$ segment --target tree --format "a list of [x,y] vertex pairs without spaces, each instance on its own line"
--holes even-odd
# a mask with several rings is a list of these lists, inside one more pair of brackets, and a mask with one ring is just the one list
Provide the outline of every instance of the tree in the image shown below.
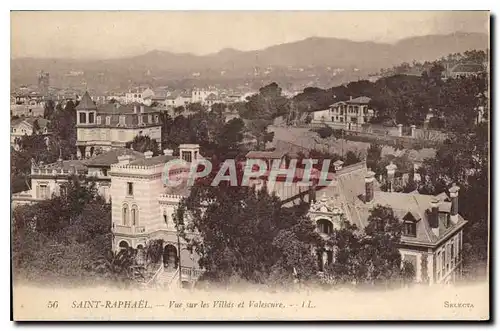
[[[181,228],[182,235],[196,251],[200,257],[199,264],[205,269],[204,280],[226,283],[235,277],[251,283],[266,283],[273,273],[273,279],[278,283],[293,273],[294,267],[305,279],[310,276],[304,265],[299,264],[301,257],[305,257],[306,248],[314,243],[315,233],[303,217],[306,209],[288,210],[282,207],[279,198],[268,193],[265,189],[257,190],[253,187],[241,186],[230,186],[226,181],[217,186],[210,186],[214,175],[195,183],[188,198],[182,201],[175,217],[177,225]],[[187,233],[198,231],[200,239],[189,237]],[[242,169],[239,169],[239,180],[242,176]],[[303,263],[310,263],[308,257]],[[288,235],[291,240],[287,243]]]
[[376,143],[371,143],[367,150],[366,163],[368,168],[369,168],[376,173],[380,174],[380,170],[378,166],[378,165],[381,160],[381,158],[382,146]]
[[95,276],[91,266],[100,255],[111,248],[111,235],[110,231],[111,219],[110,206],[103,201],[97,194],[96,190],[89,187],[74,185],[70,182],[65,194],[31,205],[18,206],[13,210],[12,221],[13,240],[12,245],[12,251],[13,269],[16,277],[22,277],[28,280],[48,284],[52,281],[76,283],[87,282],[91,283],[95,281]]
[[340,229],[334,229],[327,242],[331,247],[335,247],[335,259],[325,270],[327,277],[326,281],[331,285],[366,286],[380,285],[387,286],[403,285],[414,279],[414,270],[406,263],[402,263],[399,248],[402,227],[400,221],[394,214],[391,208],[377,205],[370,212],[367,226],[362,232],[343,218]]
[[50,120],[52,117],[55,111],[55,104],[53,100],[47,100],[45,103],[44,107],[44,111],[43,118]]
[[238,118],[234,118],[225,124],[215,136],[215,144],[217,147],[215,153],[219,160],[232,159],[236,158],[240,152],[240,146],[243,140],[244,136],[244,132],[245,126],[243,121]]
[[153,156],[161,155],[160,150],[158,144],[156,140],[157,139],[151,139],[149,136],[145,135],[136,135],[138,136],[134,137],[133,141],[129,143],[126,144],[127,148],[131,148],[136,151],[143,153],[149,151],[153,152]]
[[93,265],[92,268],[95,273],[115,284],[122,285],[127,285],[131,283],[143,282],[145,279],[145,267],[136,263],[136,257],[137,251],[130,247],[129,248],[121,250],[117,252],[109,251],[98,259]]
[[359,155],[352,151],[348,151],[345,156],[344,161],[344,165],[346,166],[354,164],[361,162],[361,159]]

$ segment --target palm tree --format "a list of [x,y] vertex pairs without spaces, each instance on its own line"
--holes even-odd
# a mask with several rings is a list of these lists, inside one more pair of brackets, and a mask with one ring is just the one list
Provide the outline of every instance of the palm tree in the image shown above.
[[112,281],[117,284],[121,284],[133,282],[143,282],[145,279],[145,267],[136,263],[136,250],[130,247],[126,249],[123,249],[118,252],[109,251],[98,259],[93,265],[93,271],[104,278]]

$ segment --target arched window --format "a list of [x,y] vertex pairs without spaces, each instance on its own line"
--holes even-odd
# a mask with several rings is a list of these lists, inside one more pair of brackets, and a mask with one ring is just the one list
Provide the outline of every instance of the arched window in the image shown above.
[[167,225],[168,227],[168,219],[167,212],[165,209],[163,212],[163,220],[166,226]]
[[132,220],[132,224],[133,226],[137,226],[139,223],[139,211],[137,206],[135,205],[133,205],[131,209]]
[[119,245],[120,250],[127,249],[129,246],[128,242],[123,240],[123,241],[120,242]]
[[328,234],[331,234],[333,231],[333,226],[332,222],[326,219],[320,219],[316,221],[317,229],[320,233]]
[[128,205],[126,204],[124,204],[122,210],[122,221],[123,225],[128,225],[129,222],[128,217]]

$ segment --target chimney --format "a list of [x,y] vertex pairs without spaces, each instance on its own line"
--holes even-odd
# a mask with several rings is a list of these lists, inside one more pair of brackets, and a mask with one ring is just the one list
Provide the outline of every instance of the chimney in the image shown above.
[[351,96],[349,96],[349,100],[352,100],[354,98]]
[[129,164],[133,157],[131,156],[133,155],[122,155],[118,156],[118,163],[124,165]]
[[140,113],[144,113],[144,109],[145,109],[144,105],[141,104],[140,107]]
[[415,138],[416,134],[416,125],[411,125],[411,137],[414,138]]
[[342,168],[344,162],[340,160],[338,160],[333,163],[334,165],[335,172],[336,171],[340,171]]
[[391,160],[390,163],[388,166],[386,166],[388,182],[389,187],[388,188],[388,192],[393,192],[394,180],[395,170],[396,172],[397,167]]
[[173,154],[173,150],[171,149],[165,149],[164,151],[163,149],[163,154],[166,156],[172,156]]
[[152,157],[153,156],[153,152],[151,151],[146,151],[144,154],[146,159],[148,159]]
[[370,170],[366,173],[365,180],[365,203],[368,203],[372,201],[374,196],[374,187],[375,173]]
[[403,129],[402,131],[403,125],[401,124],[397,124],[398,132],[398,136],[401,137],[402,137],[403,133]]
[[440,202],[437,198],[433,198],[431,201],[431,211],[429,215],[429,224],[433,232],[436,236],[439,236],[439,202]]
[[450,219],[455,225],[458,221],[458,196],[459,190],[460,188],[454,183],[450,189],[449,190],[451,201]]

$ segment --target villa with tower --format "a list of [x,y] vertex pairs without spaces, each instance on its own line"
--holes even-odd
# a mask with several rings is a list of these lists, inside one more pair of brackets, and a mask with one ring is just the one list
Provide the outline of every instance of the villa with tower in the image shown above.
[[77,159],[89,158],[95,155],[113,149],[111,148],[126,147],[127,143],[132,141],[137,135],[144,135],[156,140],[161,145],[161,125],[159,116],[161,112],[143,104],[136,103],[124,105],[117,103],[111,103],[97,106],[92,100],[87,91],[83,96],[76,108],[77,114]]

